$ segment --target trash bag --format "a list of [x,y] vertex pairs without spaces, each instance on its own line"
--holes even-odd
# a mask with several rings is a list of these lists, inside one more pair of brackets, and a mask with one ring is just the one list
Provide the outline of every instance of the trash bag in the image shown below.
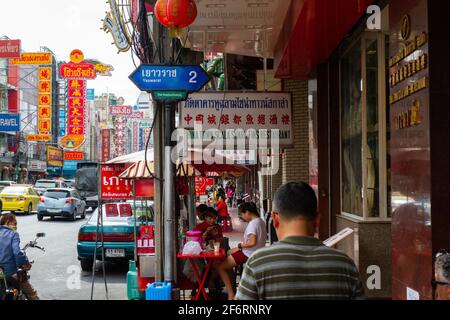
[[191,241],[187,241],[183,248],[183,254],[186,255],[197,255],[201,253],[203,251],[199,242]]
[[[191,264],[188,260],[186,260],[182,271],[185,276],[193,283],[198,283],[198,281],[195,276],[192,265]],[[200,275],[204,273],[203,272],[205,268],[205,263],[200,259],[192,259],[196,266]]]

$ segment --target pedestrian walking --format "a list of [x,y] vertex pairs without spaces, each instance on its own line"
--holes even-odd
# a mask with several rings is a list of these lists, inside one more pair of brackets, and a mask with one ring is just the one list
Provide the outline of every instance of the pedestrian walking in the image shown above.
[[314,236],[319,224],[319,216],[317,210],[317,198],[312,188],[307,183],[288,183],[279,188],[274,197],[272,216],[275,229],[280,241],[269,247],[260,249],[254,253],[247,262],[236,295],[236,300],[259,300],[338,299],[362,299],[364,295],[364,290],[358,270],[354,263],[348,256],[341,252],[326,246]]

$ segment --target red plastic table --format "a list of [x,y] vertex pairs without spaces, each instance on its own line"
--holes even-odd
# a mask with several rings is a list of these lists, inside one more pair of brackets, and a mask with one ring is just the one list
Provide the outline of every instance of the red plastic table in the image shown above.
[[[180,253],[177,256],[177,258],[182,259],[188,259],[190,262],[194,272],[194,274],[199,284],[198,292],[197,293],[193,300],[198,300],[201,292],[205,300],[209,300],[208,299],[204,286],[207,276],[212,265],[214,260],[222,260],[226,257],[226,253],[224,249],[220,249],[218,253],[216,253],[213,251],[204,251],[197,255],[187,255]],[[194,259],[206,259],[208,263],[202,277],[200,274],[195,263]]]

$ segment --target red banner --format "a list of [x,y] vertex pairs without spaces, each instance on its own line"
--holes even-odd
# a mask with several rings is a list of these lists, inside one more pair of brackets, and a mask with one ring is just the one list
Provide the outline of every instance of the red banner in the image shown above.
[[202,177],[196,177],[195,180],[195,185],[196,193],[197,197],[201,195],[205,195],[206,193],[206,187],[207,179]]
[[102,129],[101,133],[102,135],[102,148],[101,152],[102,156],[102,162],[106,162],[110,160],[111,155],[110,154],[110,147],[111,139],[110,130],[108,129]]
[[94,65],[87,63],[82,62],[84,63],[69,63],[61,64],[59,68],[59,71],[62,78],[69,79],[94,79],[96,78],[96,74]]
[[21,57],[21,41],[19,40],[0,40],[0,59],[19,58]]
[[82,152],[65,152],[64,155],[64,160],[71,161],[80,161],[84,160],[84,153]]
[[68,106],[71,107],[85,107],[85,100],[84,98],[74,97],[69,97],[68,102]]

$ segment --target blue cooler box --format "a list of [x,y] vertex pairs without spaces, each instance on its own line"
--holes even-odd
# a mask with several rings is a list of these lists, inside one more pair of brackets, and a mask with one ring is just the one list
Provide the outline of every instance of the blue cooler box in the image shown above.
[[146,300],[171,300],[171,294],[172,288],[170,283],[162,282],[156,282],[147,285],[146,294]]

